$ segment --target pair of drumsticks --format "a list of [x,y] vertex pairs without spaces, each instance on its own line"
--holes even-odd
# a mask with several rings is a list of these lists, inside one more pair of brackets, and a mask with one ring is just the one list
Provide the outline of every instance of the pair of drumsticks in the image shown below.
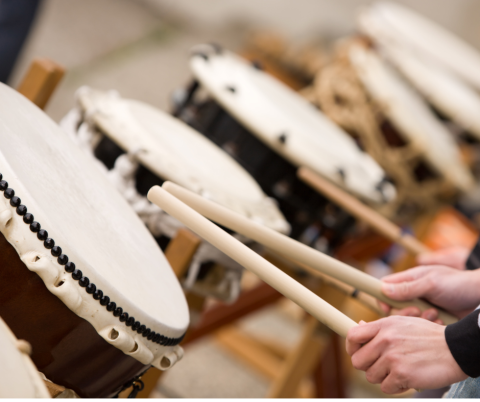
[[[217,226],[212,221],[251,239],[284,256],[330,276],[378,299],[396,308],[403,308],[413,305],[423,311],[433,306],[428,303],[418,299],[408,302],[399,302],[386,297],[381,290],[381,281],[369,275],[284,235],[246,218],[175,184],[167,181],[162,187],[156,186],[148,192],[148,199],[244,267],[254,273],[285,296],[296,303],[321,322],[340,335],[345,337],[350,328],[358,324],[259,255]],[[446,324],[458,321],[455,317],[444,311],[440,311],[439,317]]]

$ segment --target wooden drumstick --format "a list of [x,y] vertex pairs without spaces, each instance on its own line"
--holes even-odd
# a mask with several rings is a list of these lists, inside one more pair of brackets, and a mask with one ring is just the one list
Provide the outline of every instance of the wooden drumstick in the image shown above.
[[402,232],[401,228],[396,225],[380,214],[326,179],[322,177],[306,167],[300,167],[297,172],[297,176],[303,181],[317,191],[325,196],[344,209],[353,216],[367,224],[379,233],[396,243],[401,245],[408,251],[415,255],[431,251],[415,237]]
[[246,246],[175,197],[160,187],[155,186],[148,192],[148,199],[157,205],[169,214],[177,219],[197,234],[216,247],[244,267],[254,273],[285,296],[296,303],[321,322],[340,335],[346,337],[349,329],[357,325],[354,321],[339,311],[312,292]]
[[[171,182],[164,182],[163,187],[170,193],[209,219],[257,242],[278,253],[337,279],[386,303],[395,308],[405,308],[413,305],[423,311],[434,306],[422,300],[418,299],[407,302],[396,301],[385,296],[381,290],[381,281],[365,273],[297,241],[279,233],[267,227],[250,220],[220,205],[206,199],[186,189]],[[439,309],[439,317],[446,325],[458,321],[453,315]],[[153,189],[149,192],[149,201],[156,202],[150,196],[154,194]]]

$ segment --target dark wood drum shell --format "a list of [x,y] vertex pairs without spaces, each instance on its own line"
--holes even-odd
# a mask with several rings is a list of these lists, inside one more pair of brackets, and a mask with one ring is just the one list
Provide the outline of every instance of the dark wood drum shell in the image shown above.
[[31,357],[40,372],[44,373],[49,380],[73,390],[82,397],[112,397],[120,391],[126,383],[149,368],[106,342],[89,322],[79,317],[66,307],[61,300],[49,292],[39,276],[29,270],[20,259],[16,251],[0,232],[0,315],[19,339],[26,339],[32,346],[33,353]]

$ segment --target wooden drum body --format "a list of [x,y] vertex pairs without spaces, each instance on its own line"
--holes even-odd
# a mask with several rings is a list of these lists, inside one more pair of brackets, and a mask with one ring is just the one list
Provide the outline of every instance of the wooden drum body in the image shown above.
[[0,242],[0,315],[8,324],[17,337],[27,340],[32,346],[32,359],[40,372],[53,382],[73,390],[82,397],[107,397],[115,395],[122,390],[124,384],[146,371],[149,367],[108,344],[96,331],[92,325],[69,310],[62,301],[49,292],[41,278],[35,273],[27,269],[15,250],[1,234]]
[[73,390],[82,397],[112,397],[152,365],[161,369],[167,369],[183,356],[179,346],[189,322],[187,305],[181,288],[162,252],[137,216],[91,161],[83,155],[62,130],[40,110],[19,94],[0,84],[0,233],[0,314],[18,338],[26,339],[33,347],[32,361],[49,380]]
[[[292,91],[276,80],[228,51],[209,45],[200,45],[192,50],[191,67],[196,80],[185,93],[183,101],[178,104],[175,114],[201,132],[232,155],[257,181],[268,195],[277,199],[280,208],[292,226],[291,236],[326,251],[334,248],[353,225],[354,219],[296,178],[296,170],[301,166],[307,166],[341,186],[374,203],[390,202],[395,195],[395,189],[385,179],[382,169],[367,155],[360,151],[352,140],[345,133]],[[320,246],[319,239],[328,241],[328,247]]]

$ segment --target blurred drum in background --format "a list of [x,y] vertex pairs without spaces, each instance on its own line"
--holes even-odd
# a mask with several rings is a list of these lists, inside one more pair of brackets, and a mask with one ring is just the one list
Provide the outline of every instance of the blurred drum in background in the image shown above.
[[[476,83],[480,76],[477,70],[473,76],[467,74],[467,70],[473,73],[472,66],[480,67],[480,53],[429,20],[397,4],[383,3],[376,3],[362,10],[358,17],[359,30],[372,41],[376,51],[394,67],[423,96],[435,113],[447,127],[459,145],[464,159],[471,169],[476,178],[480,178],[480,97]],[[456,206],[471,219],[478,220],[480,209],[478,194],[480,190],[477,185],[476,191],[462,196],[458,201]],[[452,57],[447,63],[441,59],[447,54]],[[437,49],[442,49],[441,54],[437,54]],[[408,26],[409,33],[405,34]]]
[[[377,3],[361,11],[358,17],[358,25],[361,32],[368,36],[375,46],[375,50],[395,67],[408,82],[420,92],[431,106],[444,121],[450,121],[458,126],[456,133],[466,133],[480,141],[480,96],[471,85],[437,59],[422,47],[416,48],[418,37],[434,34],[427,29],[429,21],[398,5],[386,3]],[[460,44],[450,44],[451,48],[444,49],[446,45],[443,35],[436,34],[429,38],[431,46],[436,49],[442,48],[442,52],[456,52]],[[412,38],[403,34],[402,26],[417,26],[416,39],[413,43]],[[458,58],[454,61],[461,66],[468,64],[468,60],[464,58]],[[480,64],[480,53],[478,57]]]
[[[170,180],[247,217],[282,233],[288,233],[290,228],[273,199],[266,196],[252,177],[226,153],[206,138],[181,121],[153,107],[141,102],[122,98],[115,92],[103,92],[84,87],[77,91],[77,108],[63,119],[62,125],[80,146],[96,159],[99,165],[137,213],[163,248],[183,225],[146,199],[147,192],[154,185],[160,185],[166,180]],[[230,302],[236,299],[240,291],[240,279],[244,268],[204,241],[194,256],[183,286],[203,296],[211,296]]]
[[368,154],[364,153],[348,135],[296,93],[277,80],[236,55],[215,45],[199,45],[192,50],[191,67],[196,79],[177,103],[175,114],[201,132],[232,155],[257,181],[267,194],[277,199],[281,210],[292,226],[291,236],[324,251],[330,251],[338,245],[353,227],[354,219],[332,204],[298,179],[295,174],[298,167],[306,166],[374,205],[389,203],[395,198],[395,188],[386,178],[383,170]]
[[[394,45],[399,46],[412,52],[413,57],[427,57],[435,62],[439,66],[448,70],[478,90],[480,90],[480,53],[473,47],[441,26],[408,8],[397,3],[383,2],[377,2],[365,9],[360,15],[360,27],[367,32],[381,32],[383,39]],[[366,24],[371,25],[368,29]]]
[[32,347],[32,359],[39,371],[54,383],[72,390],[82,397],[111,397],[132,384],[152,365],[162,370],[169,369],[184,353],[179,346],[189,323],[188,309],[184,294],[168,262],[144,224],[98,169],[51,119],[19,93],[4,85],[0,85],[0,237],[0,315],[17,337],[28,341]]
[[323,69],[317,75],[314,85],[314,99],[323,111],[361,143],[361,147],[371,154],[385,170],[392,179],[398,189],[398,197],[385,212],[389,216],[404,222],[444,202],[451,202],[460,194],[465,193],[472,189],[474,182],[473,176],[462,159],[457,145],[445,126],[440,122],[419,95],[403,81],[399,75],[389,66],[382,59],[369,43],[359,38],[351,38],[343,41],[338,47],[336,57]]
[[0,366],[0,398],[49,398],[50,395],[41,377],[29,356],[31,353],[31,347],[26,341],[18,340],[2,319],[0,317],[0,355],[2,359],[2,363]]

